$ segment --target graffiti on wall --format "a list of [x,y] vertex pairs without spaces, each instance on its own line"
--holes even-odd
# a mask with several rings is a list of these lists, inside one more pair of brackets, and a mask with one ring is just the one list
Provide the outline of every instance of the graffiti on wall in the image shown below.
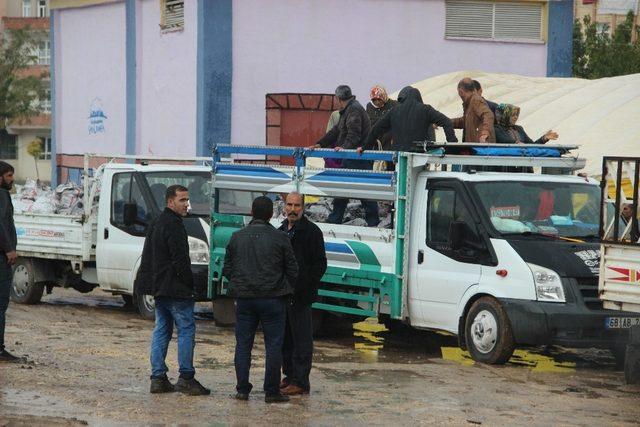
[[89,135],[103,133],[106,131],[105,126],[105,121],[107,117],[104,112],[101,99],[97,97],[93,99],[90,108],[90,113],[88,118],[89,122],[88,129]]

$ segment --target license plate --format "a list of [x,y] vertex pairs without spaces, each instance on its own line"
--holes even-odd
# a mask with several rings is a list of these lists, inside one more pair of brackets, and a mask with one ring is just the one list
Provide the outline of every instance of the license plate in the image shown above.
[[607,317],[605,320],[605,327],[608,329],[616,329],[629,328],[633,326],[637,326],[640,325],[640,317]]

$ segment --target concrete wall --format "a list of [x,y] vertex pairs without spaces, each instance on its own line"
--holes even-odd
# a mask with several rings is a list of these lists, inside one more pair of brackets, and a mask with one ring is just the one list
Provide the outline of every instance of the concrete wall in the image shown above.
[[164,33],[160,33],[160,9],[158,0],[143,0],[138,3],[136,14],[137,87],[137,152],[142,154],[192,156],[196,155],[196,66],[197,44],[197,2],[193,0],[185,2],[185,26],[183,31]]
[[55,76],[56,148],[58,153],[75,154],[95,152],[125,153],[125,110],[126,102],[125,79],[125,7],[123,2],[105,5],[75,9],[61,9],[56,11],[55,22]]
[[271,92],[304,92],[321,93],[332,92],[338,84],[349,84],[361,102],[367,100],[369,87],[380,82],[391,91],[434,75],[458,70],[475,69],[491,72],[505,72],[535,76],[546,76],[547,48],[546,44],[502,43],[482,41],[444,40],[445,12],[444,1],[350,0],[325,0],[321,2],[302,2],[294,0],[271,0],[267,1],[233,1],[233,75],[232,144],[264,144],[265,94]]

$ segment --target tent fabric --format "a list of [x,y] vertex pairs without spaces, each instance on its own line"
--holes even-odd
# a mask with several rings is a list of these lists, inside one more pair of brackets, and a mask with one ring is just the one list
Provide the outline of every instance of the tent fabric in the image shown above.
[[[464,77],[470,77],[481,82],[485,99],[500,103],[510,103],[521,107],[518,124],[522,125],[530,137],[535,140],[551,128],[557,132],[560,138],[552,144],[580,145],[579,150],[573,152],[588,160],[584,171],[592,177],[601,174],[602,157],[606,155],[629,156],[640,156],[640,74],[636,74],[593,80],[566,78],[531,77],[509,74],[463,71],[436,76],[410,85],[420,90],[424,101],[451,118],[462,116],[461,101],[457,93],[457,83]],[[436,136],[437,141],[445,141],[443,129],[438,129]],[[457,136],[461,141],[462,131],[457,130]],[[398,97],[396,92],[392,97]]]

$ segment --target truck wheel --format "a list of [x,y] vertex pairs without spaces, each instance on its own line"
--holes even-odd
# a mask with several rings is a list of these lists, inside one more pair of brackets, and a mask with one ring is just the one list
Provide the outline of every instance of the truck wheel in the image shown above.
[[19,258],[14,266],[13,279],[11,289],[11,300],[17,303],[24,304],[34,304],[39,303],[43,294],[44,286],[42,283],[36,283],[32,260],[25,258]]
[[467,347],[474,361],[490,364],[504,364],[511,356],[515,348],[514,340],[508,316],[498,301],[491,297],[482,297],[473,304],[467,315],[465,325],[465,334]]
[[155,304],[154,297],[150,295],[136,295],[136,301],[139,313],[142,317],[147,320],[155,320]]

